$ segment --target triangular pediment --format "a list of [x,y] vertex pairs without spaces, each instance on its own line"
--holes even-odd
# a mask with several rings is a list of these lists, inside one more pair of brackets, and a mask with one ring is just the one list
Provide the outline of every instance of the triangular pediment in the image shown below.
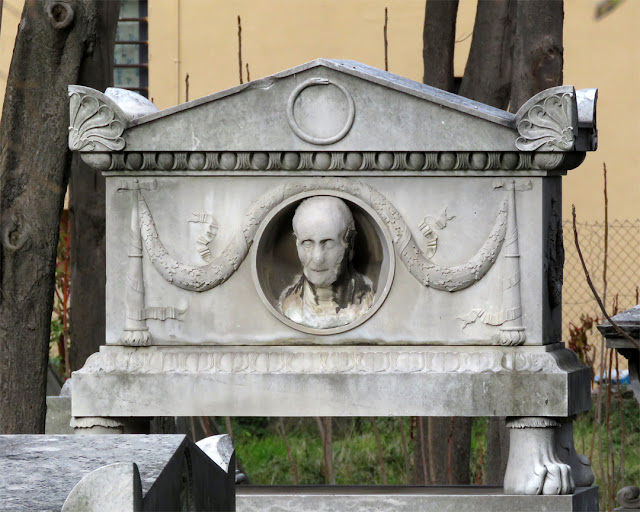
[[[123,124],[121,147],[106,147],[110,150],[194,152],[218,151],[263,152],[278,151],[443,152],[478,151],[497,152],[542,150],[551,151],[574,151],[578,133],[578,116],[575,90],[569,86],[550,89],[533,98],[516,115],[353,61],[319,59],[288,70],[162,111],[155,111],[151,104],[146,106],[117,91],[106,96],[96,92],[115,111],[114,118]],[[72,86],[71,94],[88,94],[89,89]],[[87,151],[77,140],[71,144],[72,149]],[[543,112],[531,117],[536,107]],[[93,145],[94,151],[100,150],[100,145]],[[72,133],[74,121],[72,108]]]

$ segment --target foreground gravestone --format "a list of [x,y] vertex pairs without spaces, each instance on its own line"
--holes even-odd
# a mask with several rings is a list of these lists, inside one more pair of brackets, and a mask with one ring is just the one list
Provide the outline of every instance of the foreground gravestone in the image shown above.
[[[606,347],[615,349],[628,360],[629,375],[631,380],[630,387],[633,392],[635,398],[640,404],[640,352],[634,344],[629,340],[625,338],[608,322],[598,325],[598,330],[606,339]],[[636,341],[640,341],[640,305],[636,305],[628,310],[622,312],[611,318],[621,330]]]
[[70,87],[71,120],[69,146],[106,175],[107,234],[106,344],[74,376],[72,411],[77,430],[131,430],[133,421],[156,415],[323,416],[429,415],[434,416],[508,416],[512,440],[504,491],[511,494],[570,494],[594,481],[587,461],[573,450],[572,417],[590,407],[589,372],[561,342],[562,237],[561,179],[596,147],[595,90],[576,91],[570,86],[554,87],[531,98],[515,115],[354,62],[320,60],[160,112],[146,100],[116,89],[102,93],[79,86]]
[[208,438],[210,444],[215,443],[215,449],[208,455],[183,435],[117,436],[16,435],[12,436],[0,436],[0,473],[2,477],[0,488],[0,502],[3,511],[20,511],[31,510],[72,512],[103,511],[132,512],[141,510],[158,511],[172,510],[221,511],[233,510],[235,506],[235,455],[229,435]]
[[298,486],[294,487],[278,486],[246,486],[238,489],[237,510],[247,512],[309,511],[320,512],[376,512],[383,511],[406,512],[448,512],[473,511],[510,512],[560,512],[598,510],[598,493],[596,488],[583,488],[570,495],[536,496],[518,496],[505,494],[501,488],[488,486],[452,486],[448,487],[426,486],[327,486]]

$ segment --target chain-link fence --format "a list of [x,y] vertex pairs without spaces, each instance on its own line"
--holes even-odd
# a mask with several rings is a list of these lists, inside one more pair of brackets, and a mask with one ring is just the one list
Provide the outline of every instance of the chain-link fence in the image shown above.
[[[607,289],[607,311],[610,315],[614,310],[616,300],[618,312],[638,304],[638,288],[640,284],[640,219],[609,222],[608,232]],[[603,317],[587,283],[575,245],[572,222],[566,219],[563,223],[565,255],[563,298],[563,340],[569,340],[569,323],[579,323],[581,315],[587,314],[593,317]],[[596,222],[589,223],[577,223],[580,247],[592,281],[602,298],[603,283],[605,224]]]

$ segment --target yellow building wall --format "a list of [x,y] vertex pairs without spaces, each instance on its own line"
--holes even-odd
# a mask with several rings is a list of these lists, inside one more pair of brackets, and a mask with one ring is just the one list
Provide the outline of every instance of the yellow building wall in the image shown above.
[[[388,7],[389,71],[418,81],[422,80],[422,35],[425,0],[234,0],[154,0],[149,3],[150,59],[150,95],[161,109],[185,101],[185,75],[189,74],[189,99],[193,99],[239,84],[237,15],[242,19],[242,64],[249,64],[251,79],[257,79],[320,57],[357,60],[384,69],[384,45],[383,41],[384,9]],[[591,0],[565,0],[564,54],[565,58],[564,82],[578,88],[599,87],[598,119],[600,148],[597,153],[588,154],[585,163],[578,169],[570,172],[564,183],[564,218],[570,217],[571,204],[575,203],[580,221],[603,220],[602,165],[606,161],[609,172],[610,219],[640,218],[640,187],[634,184],[635,173],[640,171],[640,153],[633,150],[640,137],[640,110],[637,98],[639,84],[640,50],[637,23],[640,18],[640,1],[629,0],[600,21],[594,18],[596,1]],[[477,0],[461,0],[456,35],[455,74],[460,77],[463,73],[470,45]],[[242,74],[246,82],[246,68]]]
[[3,101],[6,87],[7,75],[9,70],[19,22],[20,22],[24,0],[2,0],[2,23],[0,27],[0,101]]
[[579,221],[603,221],[604,214],[603,185],[603,162],[608,166],[609,219],[640,219],[640,153],[637,149],[640,142],[640,35],[638,23],[640,19],[640,0],[627,0],[611,13],[598,21],[594,20],[593,12],[597,3],[590,0],[565,0],[564,65],[564,83],[574,85],[577,89],[595,87],[599,89],[597,120],[599,131],[599,147],[597,152],[588,154],[584,164],[574,171],[570,171],[563,184],[564,218],[571,218],[571,204],[575,204]]
[[[318,58],[351,59],[384,69],[384,37],[385,7],[388,7],[388,59],[391,72],[421,81],[423,73],[422,60],[422,30],[425,0],[234,0],[152,0],[149,4],[150,69],[150,95],[161,109],[185,101],[185,76],[189,74],[189,99],[194,99],[239,84],[238,41],[238,16],[241,16],[243,79],[246,82],[246,64],[248,64],[252,81]],[[459,40],[472,32],[475,0],[462,0],[464,15],[458,25]],[[459,44],[462,56],[467,54],[470,42],[470,37]],[[461,74],[464,60],[459,58]]]
[[[384,9],[388,7],[388,37],[389,71],[418,81],[422,79],[422,34],[425,0],[149,0],[149,63],[150,97],[161,109],[186,101],[185,76],[189,73],[189,99],[194,99],[239,84],[237,16],[242,20],[242,59],[249,67],[251,79],[257,79],[320,57],[357,60],[384,69]],[[640,0],[629,0],[600,20],[594,20],[595,0],[565,0],[565,83],[581,88],[599,87],[598,119],[600,149],[589,155],[581,168],[570,172],[564,183],[564,218],[570,217],[570,204],[576,203],[579,219],[583,221],[601,220],[603,215],[602,182],[602,163],[606,161],[609,172],[610,219],[635,219],[640,217],[640,187],[636,184],[640,166],[640,152],[634,150],[640,138],[640,105],[637,98],[640,81],[640,41],[637,23],[640,18]],[[0,91],[4,91],[15,36],[24,0],[4,0],[0,36]],[[457,76],[462,76],[470,43],[477,0],[461,0],[457,25],[455,71]],[[248,78],[243,65],[243,79]]]

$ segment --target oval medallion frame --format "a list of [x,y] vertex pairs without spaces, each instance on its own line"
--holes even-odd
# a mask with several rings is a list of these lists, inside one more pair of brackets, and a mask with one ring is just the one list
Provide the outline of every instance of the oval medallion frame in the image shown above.
[[[393,242],[386,226],[377,213],[368,205],[353,195],[332,189],[318,189],[297,194],[285,200],[275,207],[265,218],[257,231],[251,253],[253,282],[259,296],[266,307],[276,318],[291,328],[310,334],[325,336],[349,331],[363,324],[377,312],[388,295],[394,278],[396,261]],[[325,329],[312,327],[297,323],[286,317],[278,308],[279,299],[282,292],[302,270],[298,258],[291,223],[296,208],[303,200],[315,196],[333,196],[345,201],[352,212],[358,233],[355,244],[353,263],[355,269],[370,278],[375,286],[375,294],[373,303],[368,311],[354,321],[345,325]]]
[[[338,83],[328,79],[318,78],[312,78],[302,83],[295,88],[289,97],[286,110],[288,123],[295,134],[301,139],[315,145],[328,145],[337,142],[345,137],[350,130],[353,124],[355,116],[355,104],[353,98],[349,92],[345,87]],[[332,136],[324,138],[314,136],[303,131],[295,118],[294,111],[294,106],[298,97],[306,88],[319,85],[332,85],[338,88],[346,98],[348,106],[347,119],[342,129],[336,134]]]

